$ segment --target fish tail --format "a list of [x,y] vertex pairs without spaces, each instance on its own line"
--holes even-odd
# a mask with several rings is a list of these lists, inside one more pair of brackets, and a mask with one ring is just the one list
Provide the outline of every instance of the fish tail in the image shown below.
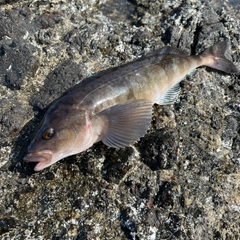
[[224,42],[219,42],[205,50],[200,56],[204,59],[206,60],[203,65],[222,71],[228,73],[239,73],[239,69],[235,66],[233,62],[227,59],[224,55],[228,47],[228,42],[226,41],[222,41]]

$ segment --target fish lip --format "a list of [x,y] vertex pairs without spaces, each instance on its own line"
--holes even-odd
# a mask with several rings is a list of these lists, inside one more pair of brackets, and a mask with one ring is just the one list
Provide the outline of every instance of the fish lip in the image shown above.
[[33,152],[28,152],[27,155],[22,159],[26,162],[37,162],[37,163],[34,169],[35,171],[39,171],[43,169],[44,168],[46,168],[42,166],[46,166],[50,165],[50,163],[52,159],[53,154],[51,150],[41,150],[43,151]]
[[47,161],[51,159],[52,157],[52,151],[48,150],[43,150],[45,151],[33,152],[28,152],[28,153],[23,159],[24,161],[29,162],[34,162]]

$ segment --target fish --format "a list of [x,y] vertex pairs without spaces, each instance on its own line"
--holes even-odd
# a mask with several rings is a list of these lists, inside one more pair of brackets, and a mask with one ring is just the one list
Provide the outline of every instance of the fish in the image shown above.
[[167,46],[151,54],[145,56],[136,60],[102,72],[85,79],[65,93],[58,99],[54,101],[47,111],[41,123],[28,148],[28,152],[23,159],[26,162],[36,162],[34,170],[39,171],[50,166],[60,160],[69,156],[77,154],[86,150],[91,147],[94,143],[101,141],[107,146],[115,148],[122,148],[130,146],[143,137],[150,125],[152,117],[152,110],[153,104],[173,104],[178,98],[180,87],[180,82],[189,74],[197,68],[201,66],[205,66],[222,71],[229,74],[235,73],[239,73],[237,66],[224,55],[228,47],[228,41],[222,41],[208,48],[199,55],[186,55],[180,49]]

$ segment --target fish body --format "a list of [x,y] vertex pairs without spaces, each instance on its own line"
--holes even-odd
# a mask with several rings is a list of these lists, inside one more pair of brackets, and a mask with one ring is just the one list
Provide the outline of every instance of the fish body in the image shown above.
[[33,170],[39,171],[68,156],[76,154],[89,148],[95,143],[101,140],[108,146],[118,148],[128,146],[132,144],[144,135],[150,124],[152,115],[152,106],[154,103],[163,104],[172,104],[176,99],[179,92],[179,84],[181,80],[199,66],[208,66],[229,73],[237,73],[238,69],[231,61],[225,58],[224,53],[227,47],[227,42],[221,42],[204,51],[202,54],[195,56],[186,56],[179,50],[175,48],[167,47],[155,53],[118,67],[100,73],[84,80],[71,89],[51,105],[44,118],[38,131],[34,137],[28,149],[28,153],[23,159],[28,162],[38,162]]

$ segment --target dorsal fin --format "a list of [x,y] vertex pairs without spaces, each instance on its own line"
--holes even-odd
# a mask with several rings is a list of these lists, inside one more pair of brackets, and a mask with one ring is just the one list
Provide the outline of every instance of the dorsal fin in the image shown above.
[[186,55],[183,51],[175,47],[166,46],[164,47],[160,50],[160,54],[171,54],[182,55]]

